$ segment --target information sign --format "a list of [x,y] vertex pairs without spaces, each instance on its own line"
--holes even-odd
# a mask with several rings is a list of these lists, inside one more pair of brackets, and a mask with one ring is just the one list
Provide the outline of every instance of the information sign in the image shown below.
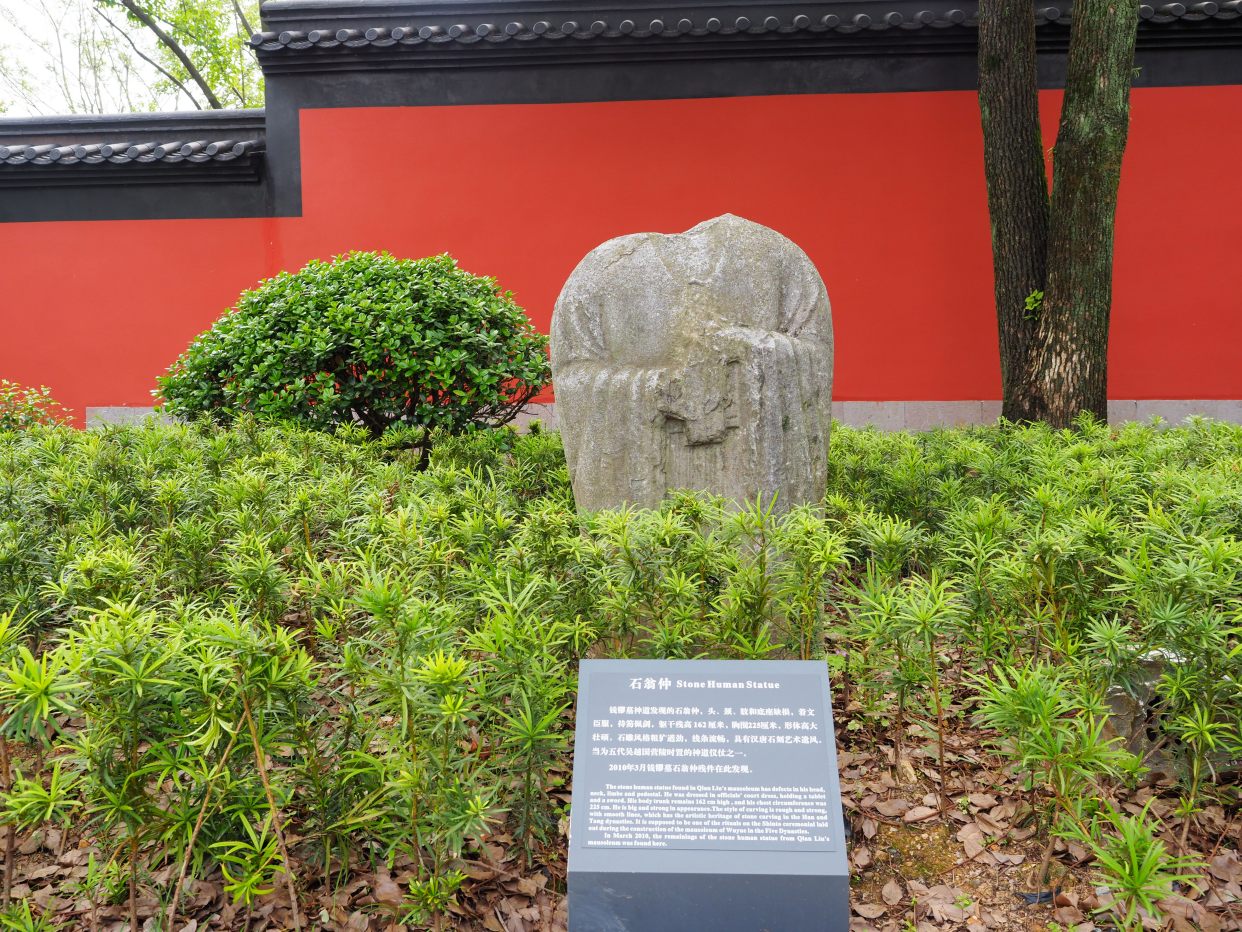
[[569,864],[570,932],[692,930],[836,930],[848,927],[848,877],[826,665],[821,662],[787,661],[584,661],[580,665]]

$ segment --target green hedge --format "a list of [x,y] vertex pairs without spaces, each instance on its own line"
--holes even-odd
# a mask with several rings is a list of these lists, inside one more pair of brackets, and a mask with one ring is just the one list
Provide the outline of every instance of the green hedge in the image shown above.
[[283,273],[242,294],[235,307],[198,338],[158,382],[167,412],[190,419],[203,413],[224,422],[244,413],[289,420],[323,430],[344,423],[360,423],[376,436],[393,424],[458,431],[474,423],[493,426],[509,422],[548,382],[547,339],[532,328],[523,310],[491,279],[466,273],[447,255],[415,260],[395,258],[387,254],[356,252],[329,262],[313,261],[296,273]]

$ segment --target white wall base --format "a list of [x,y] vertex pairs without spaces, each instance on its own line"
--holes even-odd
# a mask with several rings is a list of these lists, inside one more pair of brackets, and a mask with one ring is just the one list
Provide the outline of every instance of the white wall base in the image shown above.
[[[846,425],[856,427],[872,426],[882,430],[906,430],[919,431],[942,427],[990,424],[1000,416],[1000,401],[837,401],[832,404],[834,418]],[[1109,422],[1148,421],[1157,416],[1169,424],[1178,424],[1193,414],[1242,425],[1242,400],[1190,399],[1169,400],[1111,400],[1108,404]],[[103,406],[86,408],[87,429],[109,425],[138,424],[154,413],[151,407]],[[558,429],[555,404],[532,404],[513,422],[521,428],[537,417],[548,430]]]
[[113,406],[91,407],[85,408],[87,429],[93,429],[107,426],[122,426],[139,425],[151,418],[155,418],[163,422],[171,422],[171,418],[157,416],[153,407],[147,406]]
[[[835,401],[833,405],[833,417],[844,424],[857,427],[872,426],[882,430],[906,430],[919,431],[942,427],[991,424],[1001,416],[1001,401]],[[1192,399],[1152,400],[1122,400],[1108,401],[1108,422],[1116,424],[1134,421],[1147,422],[1158,416],[1171,425],[1179,424],[1194,414],[1221,421],[1242,424],[1242,400]]]

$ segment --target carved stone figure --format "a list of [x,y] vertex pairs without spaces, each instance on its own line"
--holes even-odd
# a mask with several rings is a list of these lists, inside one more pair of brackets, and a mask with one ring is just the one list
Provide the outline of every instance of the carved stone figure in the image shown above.
[[833,348],[829,299],[811,259],[791,241],[770,228],[726,214],[677,235],[642,233],[609,240],[588,254],[569,277],[556,304],[551,329],[551,356],[557,411],[577,506],[584,511],[628,504],[654,508],[671,488],[709,490],[738,502],[778,494],[778,508],[821,499],[825,490],[831,407]]

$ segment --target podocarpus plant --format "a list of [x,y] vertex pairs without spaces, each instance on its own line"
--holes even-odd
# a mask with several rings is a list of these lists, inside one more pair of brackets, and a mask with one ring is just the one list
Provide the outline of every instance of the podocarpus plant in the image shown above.
[[498,291],[495,280],[466,273],[447,255],[415,260],[358,251],[327,262],[313,261],[296,273],[284,273],[243,294],[235,307],[195,340],[158,383],[167,412],[184,418],[203,414],[226,421],[242,413],[293,420],[320,429],[357,421],[376,437],[393,424],[459,431],[472,424],[498,425],[510,421],[550,378],[545,337],[534,329],[508,292]]
[[22,642],[26,627],[11,610],[0,614],[0,791],[3,807],[0,818],[4,825],[4,866],[2,903],[8,905],[13,884],[15,861],[15,832],[18,826],[30,828],[45,822],[60,822],[66,811],[77,806],[77,799],[65,797],[73,778],[61,781],[58,764],[52,774],[52,786],[42,798],[39,779],[25,780],[14,769],[10,753],[10,740],[38,746],[37,761],[53,738],[53,716],[67,714],[73,707],[66,697],[77,685],[64,674],[63,664],[58,656],[37,656]]
[[1106,738],[1103,733],[1105,720],[1096,704],[1075,693],[1073,683],[1058,669],[1042,664],[1011,669],[1009,673],[997,670],[993,678],[979,677],[981,720],[1000,734],[1001,746],[1027,778],[1027,787],[1043,814],[1048,840],[1036,880],[1046,882],[1055,831],[1090,833],[1085,826],[1118,783],[1137,774],[1139,761],[1120,746],[1120,738]]
[[157,829],[159,812],[157,770],[152,766],[162,749],[149,740],[165,730],[174,702],[169,666],[178,660],[175,640],[160,636],[156,614],[142,609],[136,601],[106,604],[74,636],[68,648],[72,668],[85,682],[80,708],[95,725],[79,737],[78,752],[84,765],[89,814],[116,843],[116,859],[127,865],[130,924],[138,925],[137,902],[141,863],[139,851]]
[[[9,744],[10,723],[16,710],[16,683],[5,692],[13,695],[4,695],[3,721],[0,725],[0,792],[7,797],[12,793],[14,779]],[[15,616],[15,612],[11,610],[0,615],[0,661],[8,662],[11,656],[16,653],[21,641],[24,626]],[[13,879],[16,832],[16,819],[5,819],[3,886],[0,895],[0,905],[7,906],[10,898]]]
[[1150,802],[1133,816],[1121,814],[1110,806],[1105,807],[1092,818],[1090,826],[1077,822],[1067,823],[1063,830],[1065,837],[1083,844],[1095,858],[1095,871],[1110,897],[1097,911],[1110,914],[1122,930],[1144,929],[1144,916],[1154,919],[1160,916],[1159,902],[1173,892],[1176,884],[1197,880],[1203,864],[1187,857],[1172,854],[1157,835],[1159,824],[1150,813]]
[[934,571],[926,581],[919,577],[904,588],[898,610],[898,627],[909,648],[913,648],[908,666],[912,668],[915,677],[929,688],[927,705],[933,715],[939,783],[938,802],[942,812],[947,803],[946,744],[946,691],[942,684],[942,644],[953,639],[953,628],[957,625],[960,615],[953,592]]
[[[425,469],[402,430],[276,428],[242,415],[227,429],[205,421],[88,433],[40,427],[0,437],[0,611],[22,620],[0,672],[0,702],[9,713],[55,696],[46,718],[17,712],[5,733],[21,764],[2,816],[22,832],[69,824],[69,842],[98,849],[79,892],[103,904],[124,905],[134,878],[142,922],[154,896],[182,922],[192,919],[191,882],[228,872],[229,893],[257,910],[288,898],[288,875],[308,917],[368,874],[390,872],[400,887],[375,908],[425,927],[477,901],[479,876],[560,878],[575,662],[583,656],[809,656],[833,663],[849,696],[836,707],[839,740],[865,754],[898,740],[909,779],[953,798],[973,790],[965,709],[994,689],[996,755],[1021,771],[1047,844],[1081,826],[1105,852],[1119,833],[1102,813],[1113,796],[1121,806],[1129,764],[1102,733],[1102,696],[1130,681],[1153,651],[1168,658],[1151,727],[1164,754],[1185,765],[1176,787],[1156,787],[1165,819],[1184,796],[1188,852],[1207,855],[1229,819],[1227,789],[1213,768],[1231,758],[1242,713],[1238,554],[1242,528],[1242,428],[1198,423],[1178,430],[1012,427],[897,436],[842,428],[834,432],[829,498],[819,507],[737,516],[708,495],[678,492],[658,509],[578,515],[556,435],[479,430],[438,436]],[[935,732],[948,733],[944,765],[933,770]],[[131,831],[125,804],[148,817]]]

